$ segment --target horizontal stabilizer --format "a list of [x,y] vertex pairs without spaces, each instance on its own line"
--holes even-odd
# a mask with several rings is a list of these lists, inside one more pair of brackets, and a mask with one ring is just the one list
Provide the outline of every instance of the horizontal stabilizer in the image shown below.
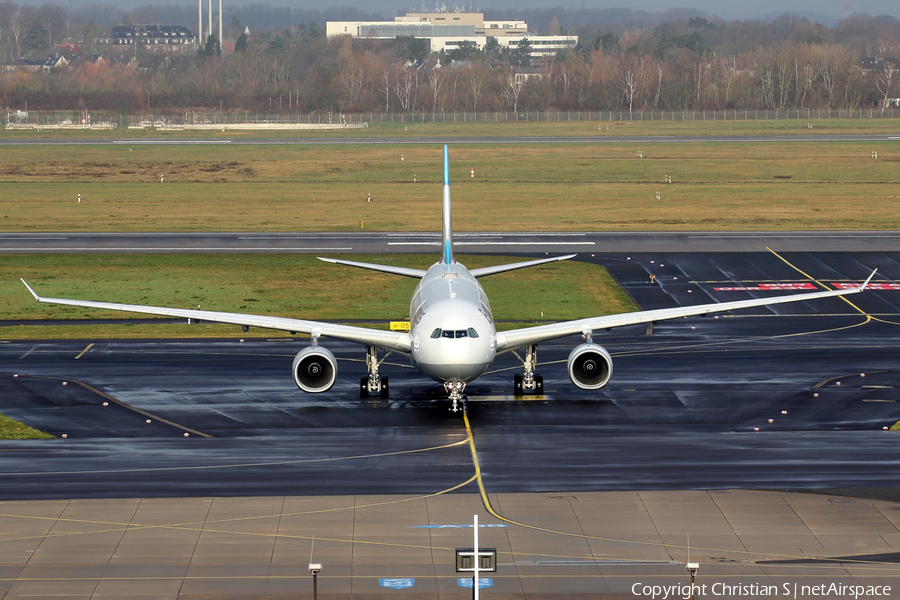
[[482,268],[471,269],[470,272],[475,278],[526,268],[557,261],[567,260],[577,256],[575,254],[556,257],[508,264]]
[[338,264],[387,273],[415,278],[421,279],[426,275],[426,270],[408,268],[379,264],[366,263],[360,262],[318,257],[316,257],[320,260],[331,263]]

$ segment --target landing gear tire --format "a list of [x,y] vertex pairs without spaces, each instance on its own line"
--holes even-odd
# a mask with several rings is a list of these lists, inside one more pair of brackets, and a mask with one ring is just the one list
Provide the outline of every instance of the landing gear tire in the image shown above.
[[543,394],[544,390],[544,386],[543,377],[539,375],[534,376],[535,388],[535,394]]
[[518,396],[523,394],[523,375],[514,375],[514,394]]
[[389,382],[388,377],[383,377],[381,380],[381,385],[380,396],[384,399],[388,398],[389,394]]
[[365,398],[369,396],[368,387],[368,378],[364,377],[360,379],[360,397]]

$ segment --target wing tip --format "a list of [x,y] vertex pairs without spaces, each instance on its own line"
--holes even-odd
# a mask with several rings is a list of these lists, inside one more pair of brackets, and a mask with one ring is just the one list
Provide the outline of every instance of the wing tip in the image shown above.
[[875,268],[869,276],[863,283],[859,288],[861,291],[866,289],[868,285],[873,278],[877,272],[877,268]]
[[20,280],[25,286],[28,290],[33,296],[35,300],[40,300],[41,298],[40,297],[33,289],[24,279],[25,278],[20,278]]

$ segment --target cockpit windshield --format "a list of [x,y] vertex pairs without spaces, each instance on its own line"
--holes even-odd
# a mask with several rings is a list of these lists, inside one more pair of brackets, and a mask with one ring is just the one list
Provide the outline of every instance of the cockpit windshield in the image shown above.
[[445,330],[437,327],[432,333],[430,337],[433,339],[443,338],[456,339],[468,337],[475,338],[479,337],[477,331],[473,328],[458,330]]

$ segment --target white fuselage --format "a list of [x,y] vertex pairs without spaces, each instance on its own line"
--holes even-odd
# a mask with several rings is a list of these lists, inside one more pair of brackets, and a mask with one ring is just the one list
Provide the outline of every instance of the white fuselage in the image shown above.
[[410,305],[410,318],[411,362],[423,373],[439,382],[469,382],[479,377],[488,369],[496,354],[496,333],[488,299],[482,287],[463,265],[455,262],[450,264],[435,263],[417,286]]

